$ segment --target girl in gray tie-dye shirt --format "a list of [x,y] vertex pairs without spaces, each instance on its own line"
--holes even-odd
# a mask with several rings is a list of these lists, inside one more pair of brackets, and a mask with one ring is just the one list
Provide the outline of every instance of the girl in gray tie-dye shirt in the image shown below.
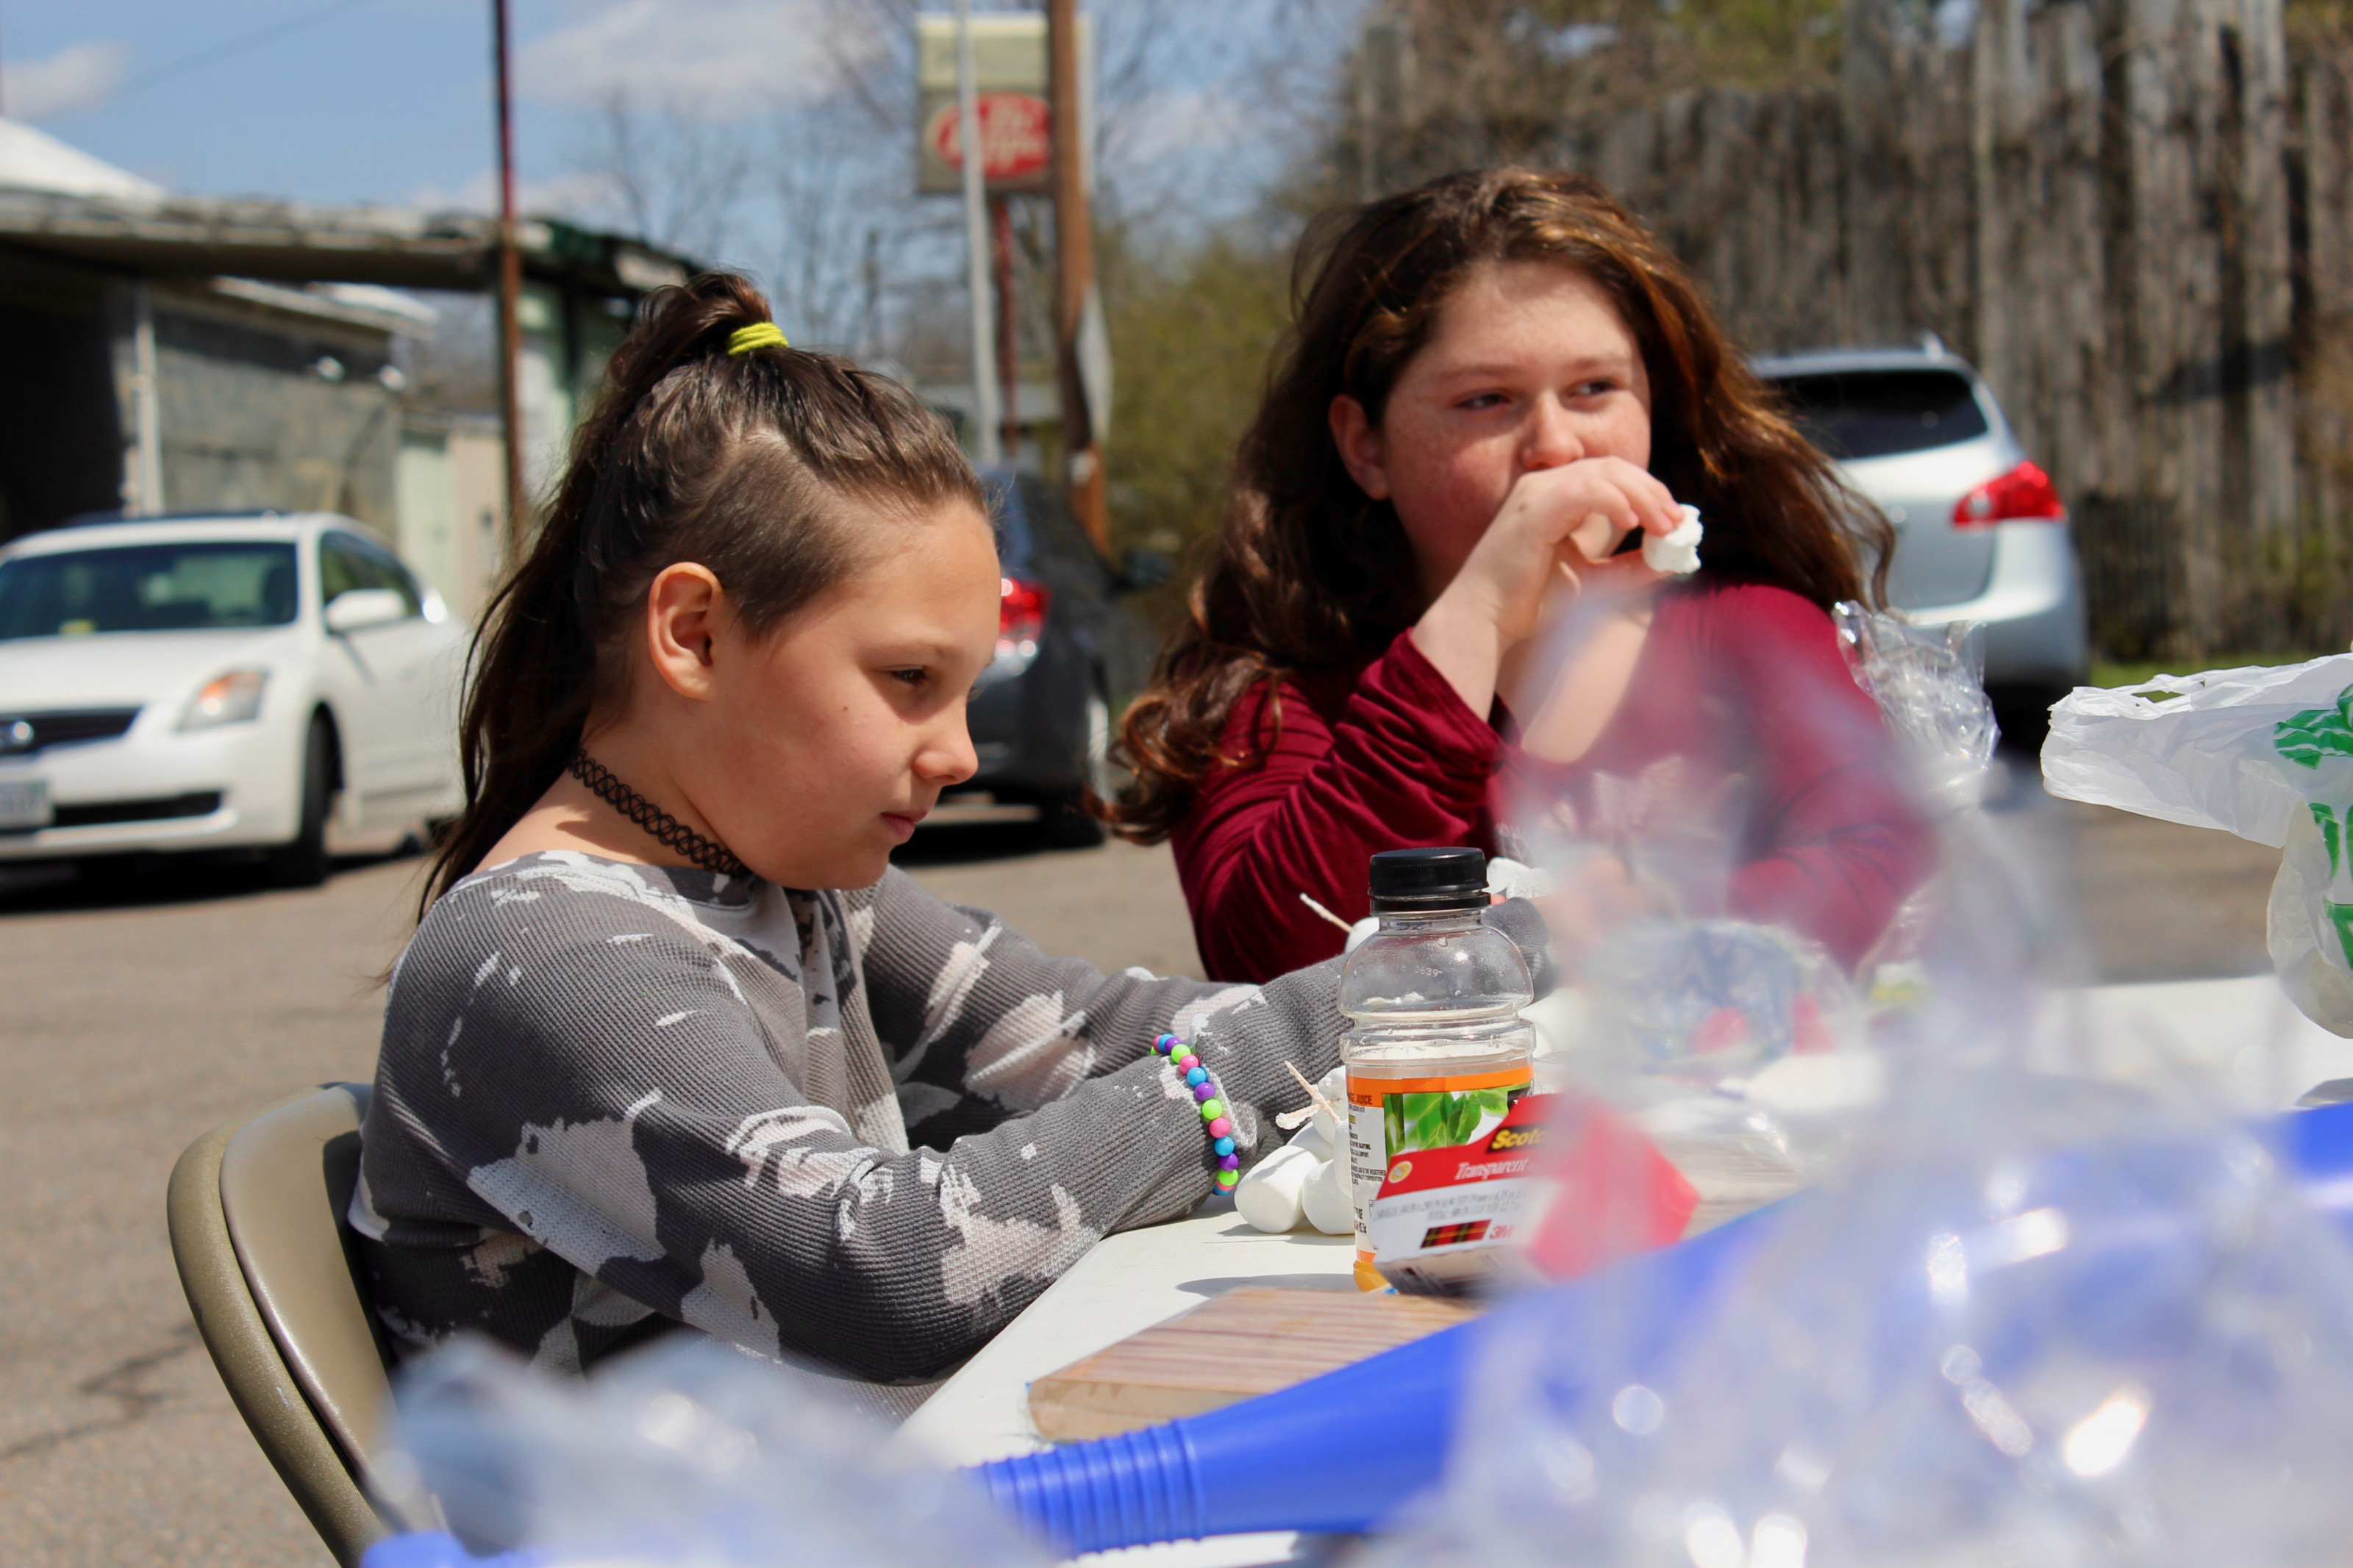
[[978,484],[944,427],[896,386],[840,362],[788,349],[741,279],[712,275],[658,296],[618,354],[540,536],[486,623],[462,730],[470,805],[438,856],[423,921],[396,971],[353,1211],[382,1318],[405,1350],[478,1329],[549,1364],[574,1368],[677,1321],[766,1353],[808,1355],[874,1378],[922,1375],[967,1355],[1106,1233],[1180,1215],[1210,1192],[1217,1158],[1191,1096],[1147,1047],[1164,1030],[1191,1038],[1228,1099],[1235,1149],[1245,1163],[1271,1146],[1270,1116],[1303,1100],[1282,1062],[1316,1078],[1337,1059],[1332,965],[1257,987],[1222,987],[1047,957],[988,913],[944,905],[887,864],[940,792],[974,772],[963,702],[994,652],[1000,584]]

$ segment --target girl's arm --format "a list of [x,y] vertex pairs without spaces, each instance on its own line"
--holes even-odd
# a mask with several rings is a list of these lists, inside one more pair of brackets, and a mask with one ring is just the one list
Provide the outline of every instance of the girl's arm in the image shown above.
[[1459,569],[1437,589],[1413,633],[1422,652],[1470,708],[1482,711],[1493,701],[1504,671],[1541,623],[1548,602],[1564,592],[1599,603],[1639,593],[1662,578],[1639,553],[1617,553],[1628,534],[1639,531],[1662,536],[1679,525],[1681,517],[1672,495],[1654,476],[1619,457],[1597,457],[1523,473]]
[[1705,657],[1729,675],[1747,713],[1760,782],[1750,834],[1762,851],[1732,876],[1729,903],[1744,918],[1782,921],[1817,939],[1850,968],[1862,958],[1905,900],[1930,874],[1936,858],[1934,834],[1913,803],[1908,779],[1873,700],[1857,685],[1837,644],[1835,628],[1819,607],[1784,590],[1750,584],[1716,595],[1707,625]]
[[[1616,458],[1596,458],[1523,475],[1466,560],[1440,584],[1419,623],[1366,671],[1347,709],[1328,725],[1287,686],[1281,738],[1264,762],[1206,784],[1174,844],[1205,967],[1219,978],[1263,979],[1341,951],[1342,934],[1299,903],[1303,891],[1352,921],[1366,913],[1368,856],[1393,847],[1471,843],[1492,849],[1481,829],[1498,742],[1486,721],[1501,674],[1535,628],[1548,595],[1565,590],[1608,599],[1643,589],[1660,579],[1638,553],[1613,553],[1630,531],[1669,532],[1682,519],[1666,487],[1640,468]],[[1247,699],[1223,738],[1228,753],[1257,757],[1272,728]]]
[[1282,976],[1265,985],[1158,977],[1138,967],[1107,975],[1083,960],[1050,956],[989,910],[947,904],[895,868],[875,888],[847,895],[854,929],[871,921],[862,968],[876,1028],[891,1052],[910,1140],[943,1148],[957,1137],[1092,1091],[1094,1084],[1145,1058],[1150,1042],[1166,1032],[1191,1040],[1235,1106],[1236,1134],[1248,1159],[1259,1144],[1262,1110],[1290,1108],[1305,1100],[1282,1062],[1291,1061],[1312,1080],[1334,1065],[1344,1018],[1336,1012],[1337,964],[1327,963]]
[[1344,935],[1301,903],[1302,891],[1351,921],[1367,913],[1366,879],[1370,854],[1399,847],[1484,843],[1488,788],[1501,752],[1498,735],[1484,717],[1472,711],[1430,663],[1409,631],[1365,669],[1336,721],[1326,721],[1290,681],[1282,688],[1280,732],[1255,691],[1239,704],[1220,746],[1224,754],[1259,758],[1210,775],[1172,840],[1205,971],[1219,979],[1261,981],[1340,952]]
[[[1220,989],[1186,982],[1108,981],[1085,965],[1041,959],[1018,939],[910,895],[906,885],[885,910],[852,910],[853,931],[872,912],[871,1009],[891,1032],[918,1005],[933,1026],[899,1041],[900,1100],[916,1122],[958,1073],[999,1097],[995,1124],[932,1148],[895,1152],[849,1131],[871,1118],[813,1104],[778,1063],[802,1058],[797,1009],[752,1004],[744,957],[621,898],[557,896],[494,907],[488,889],[460,889],[420,930],[395,986],[371,1126],[366,1171],[374,1205],[395,1221],[420,1216],[521,1234],[631,1301],[765,1353],[804,1352],[874,1377],[925,1373],[976,1349],[1106,1233],[1182,1215],[1211,1190],[1212,1156],[1201,1117],[1166,1064],[1145,1058],[1150,1035],[1215,1007]],[[1337,1059],[1331,975],[1224,1000],[1215,1065],[1246,1134],[1302,1097],[1279,1064],[1286,1056],[1314,1078]],[[1029,1037],[1024,1023],[1075,1006],[1105,1032],[1081,1034],[1092,1058],[1073,1081],[1024,1074],[1058,1047]],[[454,1321],[496,1315],[487,1276],[483,1301],[452,1309]],[[1064,1092],[1026,1104],[1049,1082]]]
[[[854,928],[872,919],[862,966],[877,1031],[894,1047],[893,1071],[911,1140],[939,1148],[961,1134],[1089,1092],[1092,1081],[1127,1069],[1163,1032],[1191,1041],[1229,1100],[1246,1162],[1272,1147],[1263,1124],[1268,1110],[1294,1108],[1306,1099],[1284,1063],[1313,1081],[1335,1064],[1345,1017],[1335,1010],[1340,964],[1330,960],[1259,986],[1160,977],[1135,967],[1108,976],[1083,960],[1050,956],[990,911],[945,903],[894,868],[876,888],[848,895]],[[1520,947],[1540,994],[1551,987],[1550,937],[1537,910],[1524,900],[1489,909],[1486,919]]]

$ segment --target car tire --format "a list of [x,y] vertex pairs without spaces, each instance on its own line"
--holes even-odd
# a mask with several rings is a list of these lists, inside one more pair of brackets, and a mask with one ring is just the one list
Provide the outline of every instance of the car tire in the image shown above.
[[331,723],[322,715],[312,719],[307,736],[301,778],[301,817],[295,838],[271,851],[267,863],[270,882],[280,887],[316,887],[326,881],[332,867],[324,837],[333,793],[334,742]]
[[1078,790],[1047,805],[1041,813],[1045,839],[1053,847],[1091,847],[1105,842],[1105,827],[1088,809],[1088,795],[1106,799],[1116,785],[1110,756],[1111,720],[1109,706],[1099,683],[1090,683],[1084,701],[1082,724],[1083,752],[1081,760],[1084,784]]

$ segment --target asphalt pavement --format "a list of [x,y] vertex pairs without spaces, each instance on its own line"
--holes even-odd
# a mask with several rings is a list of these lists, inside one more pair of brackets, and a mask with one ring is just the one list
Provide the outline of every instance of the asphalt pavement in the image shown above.
[[[9,1568],[189,1568],[204,1565],[325,1565],[329,1560],[242,1427],[191,1327],[166,1244],[162,1195],[179,1151],[207,1129],[316,1083],[369,1077],[382,1002],[378,978],[404,941],[420,861],[351,863],[318,890],[267,891],[221,873],[118,872],[99,879],[34,883],[0,874],[0,1063],[12,1090],[0,1102],[0,1563]],[[2078,965],[2086,977],[2127,980],[2242,974],[2264,970],[2263,910],[2277,853],[2221,836],[2046,800],[2029,780],[1996,815],[2021,863],[2042,869],[2083,913],[2056,925],[2080,933]],[[911,848],[909,869],[945,898],[997,909],[1043,946],[1112,966],[1198,974],[1189,926],[1166,849],[1044,850],[1018,825],[926,831]]]

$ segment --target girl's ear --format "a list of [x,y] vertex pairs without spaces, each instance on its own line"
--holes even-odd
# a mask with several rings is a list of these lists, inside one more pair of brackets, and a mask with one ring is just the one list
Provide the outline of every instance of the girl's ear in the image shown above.
[[1367,416],[1360,402],[1349,395],[1335,395],[1327,413],[1331,432],[1343,465],[1367,497],[1377,501],[1388,499],[1389,491],[1381,432]]
[[674,691],[692,700],[708,700],[712,693],[713,647],[724,595],[716,577],[707,567],[694,563],[676,563],[659,572],[649,587],[646,602],[645,645],[655,673]]

